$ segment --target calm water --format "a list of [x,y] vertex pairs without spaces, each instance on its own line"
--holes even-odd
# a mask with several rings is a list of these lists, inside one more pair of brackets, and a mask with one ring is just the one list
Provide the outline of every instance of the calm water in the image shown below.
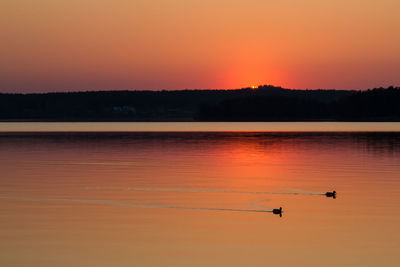
[[0,133],[3,132],[166,132],[218,132],[222,131],[227,132],[237,131],[258,132],[324,132],[329,131],[352,132],[400,132],[400,122],[222,122],[133,122],[76,122],[0,122]]
[[[271,266],[398,266],[400,261],[400,207],[400,134],[391,133],[203,133],[64,133],[4,134],[0,136],[0,266]],[[338,193],[336,200],[320,194],[335,189]],[[283,206],[284,213],[282,218],[268,211]],[[268,212],[251,212],[263,210]]]

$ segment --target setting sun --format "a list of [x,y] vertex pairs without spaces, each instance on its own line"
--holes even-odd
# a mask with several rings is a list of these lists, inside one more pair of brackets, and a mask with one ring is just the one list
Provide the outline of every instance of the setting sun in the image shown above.
[[254,266],[374,266],[400,267],[400,176],[400,15],[400,0],[263,0],[2,0],[0,7],[0,267],[51,267],[160,266],[167,267],[206,266],[231,267]]

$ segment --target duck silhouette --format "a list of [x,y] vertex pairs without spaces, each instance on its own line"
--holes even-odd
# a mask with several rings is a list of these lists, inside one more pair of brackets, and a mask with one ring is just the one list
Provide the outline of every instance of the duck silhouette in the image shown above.
[[327,192],[325,193],[326,197],[331,197],[335,199],[336,197],[336,191],[331,191],[333,192]]
[[282,207],[278,208],[280,209],[273,209],[272,213],[273,211],[273,214],[276,214],[280,216],[281,218],[282,216]]

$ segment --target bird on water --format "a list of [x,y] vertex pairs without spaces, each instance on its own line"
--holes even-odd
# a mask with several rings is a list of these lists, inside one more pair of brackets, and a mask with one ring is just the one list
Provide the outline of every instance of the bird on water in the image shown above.
[[281,218],[282,216],[282,207],[278,208],[280,209],[273,209],[273,214],[276,214],[280,216]]
[[327,192],[325,193],[326,197],[331,197],[336,198],[336,191],[331,191],[333,192]]

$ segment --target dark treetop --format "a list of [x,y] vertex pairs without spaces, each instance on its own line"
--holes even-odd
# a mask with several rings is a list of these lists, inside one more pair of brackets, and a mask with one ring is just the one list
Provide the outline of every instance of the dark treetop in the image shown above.
[[151,91],[108,91],[32,94],[0,94],[0,120],[75,121],[189,121],[193,120],[204,121],[400,121],[400,88],[380,88],[364,91],[344,90],[292,90],[267,85],[253,89],[247,88],[236,90],[203,90]]

